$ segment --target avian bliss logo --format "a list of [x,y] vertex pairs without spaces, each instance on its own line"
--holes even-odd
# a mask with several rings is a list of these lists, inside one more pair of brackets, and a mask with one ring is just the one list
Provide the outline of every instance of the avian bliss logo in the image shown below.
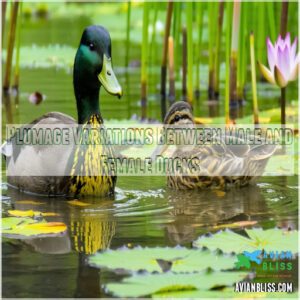
[[293,258],[293,253],[290,251],[269,251],[269,252],[262,250],[256,250],[251,252],[245,251],[241,254],[237,255],[238,260],[236,263],[236,268],[241,269],[239,268],[251,269],[251,262],[255,263],[256,265],[260,266],[263,271],[290,271],[293,269],[293,265],[291,261]]

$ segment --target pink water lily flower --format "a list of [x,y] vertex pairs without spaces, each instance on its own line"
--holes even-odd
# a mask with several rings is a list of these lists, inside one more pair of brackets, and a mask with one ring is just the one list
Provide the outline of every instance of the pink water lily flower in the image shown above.
[[269,38],[267,39],[268,57],[269,68],[258,62],[260,70],[263,75],[270,83],[275,84],[282,88],[287,86],[288,82],[296,79],[299,71],[299,63],[300,61],[299,52],[296,56],[297,41],[296,37],[292,45],[291,44],[290,33],[287,33],[284,40],[280,35],[274,45],[274,47]]

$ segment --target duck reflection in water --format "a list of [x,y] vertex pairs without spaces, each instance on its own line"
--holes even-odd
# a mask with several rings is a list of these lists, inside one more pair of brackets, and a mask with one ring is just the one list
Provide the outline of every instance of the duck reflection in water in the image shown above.
[[[25,195],[13,189],[9,189],[8,192],[12,200],[10,209],[23,210],[29,210],[45,212],[53,212],[59,215],[55,217],[48,217],[47,220],[51,221],[64,222],[68,227],[67,233],[58,237],[52,237],[25,239],[24,242],[29,245],[37,252],[47,254],[62,254],[69,253],[73,251],[78,253],[77,281],[74,296],[87,298],[92,297],[99,297],[101,292],[100,287],[100,270],[87,265],[87,256],[102,250],[109,248],[116,229],[116,222],[111,212],[113,207],[113,201],[104,199],[99,203],[95,203],[92,199],[90,203],[86,200],[87,206],[72,206],[64,199],[60,199],[63,201],[56,201],[59,199],[50,200],[46,198]],[[42,205],[23,204],[22,201],[30,199]]]
[[254,185],[242,189],[234,188],[224,192],[220,190],[209,190],[201,191],[197,190],[181,191],[175,191],[170,189],[168,196],[170,205],[174,208],[170,212],[175,221],[166,226],[166,233],[168,238],[172,244],[177,245],[189,244],[193,241],[201,234],[217,230],[213,227],[223,224],[228,224],[240,221],[250,221],[257,220],[262,213],[267,218],[267,205],[265,199],[258,186]]

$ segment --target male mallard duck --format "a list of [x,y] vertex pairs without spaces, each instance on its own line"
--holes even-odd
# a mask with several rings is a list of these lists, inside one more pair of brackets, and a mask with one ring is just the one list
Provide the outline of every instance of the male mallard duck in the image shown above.
[[[113,194],[116,181],[116,176],[107,164],[103,163],[103,156],[112,153],[110,146],[104,145],[96,147],[89,145],[85,147],[54,147],[50,146],[38,147],[24,145],[17,151],[13,151],[14,145],[13,140],[3,145],[2,150],[7,159],[7,168],[8,184],[25,192],[53,196],[67,195],[72,197],[87,196],[103,196]],[[101,85],[111,94],[121,97],[122,91],[112,69],[110,36],[107,30],[101,26],[90,26],[84,30],[74,62],[73,81],[78,113],[78,123],[84,127],[92,126],[100,129],[103,123],[99,106],[99,92]],[[66,125],[76,125],[77,123],[73,118],[58,112],[50,112],[28,124],[32,128],[38,128],[46,124],[52,124],[59,127]],[[52,175],[59,174],[65,174],[65,170],[69,171],[70,176]],[[91,169],[94,176],[86,176],[83,174],[90,174]],[[99,139],[99,135],[94,138]],[[29,176],[35,174],[38,176]]]
[[[215,188],[222,188],[228,186],[244,186],[250,183],[257,177],[262,175],[266,164],[270,156],[276,151],[276,145],[261,145],[251,147],[245,143],[236,147],[227,144],[228,136],[224,135],[219,139],[217,143],[190,145],[185,146],[183,145],[176,146],[172,153],[167,156],[173,158],[183,158],[183,163],[179,168],[175,168],[168,160],[167,169],[167,182],[169,187],[177,189],[187,189],[206,188],[210,187]],[[186,102],[180,101],[174,103],[170,108],[164,119],[165,129],[170,125],[180,128],[193,128],[195,125],[191,106]],[[158,155],[163,154],[174,141],[174,135],[165,135],[166,142],[156,148],[152,155],[153,160]],[[198,166],[198,171],[192,174],[196,169],[184,162],[184,157],[194,162],[194,167]],[[203,139],[203,137],[197,136],[198,139]],[[236,137],[230,137],[231,141]]]

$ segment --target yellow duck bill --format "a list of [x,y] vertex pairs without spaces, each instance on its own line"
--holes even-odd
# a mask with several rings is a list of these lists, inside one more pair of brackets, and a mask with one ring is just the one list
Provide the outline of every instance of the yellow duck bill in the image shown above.
[[122,97],[122,89],[113,71],[111,58],[106,57],[104,53],[103,60],[103,64],[102,69],[98,77],[99,80],[107,92],[120,98]]

